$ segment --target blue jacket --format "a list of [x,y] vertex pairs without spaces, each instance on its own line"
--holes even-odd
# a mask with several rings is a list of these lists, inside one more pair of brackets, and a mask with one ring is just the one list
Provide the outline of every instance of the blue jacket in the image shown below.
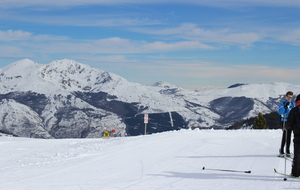
[[[287,121],[287,119],[291,110],[291,109],[295,107],[295,104],[291,101],[289,101],[285,100],[285,101],[280,103],[278,110],[278,114],[281,115],[281,121]],[[289,103],[289,106],[287,107],[283,106],[287,103]]]

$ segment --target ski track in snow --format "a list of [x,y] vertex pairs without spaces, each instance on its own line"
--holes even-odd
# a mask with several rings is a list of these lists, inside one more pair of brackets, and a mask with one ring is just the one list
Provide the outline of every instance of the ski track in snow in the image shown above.
[[[53,190],[91,190],[95,189],[112,190],[171,190],[192,190],[205,189],[211,190],[228,189],[232,190],[237,189],[250,190],[299,189],[299,181],[294,179],[283,181],[283,177],[274,173],[273,168],[284,173],[285,159],[277,157],[277,153],[281,138],[282,130],[238,130],[234,131],[216,130],[197,130],[183,130],[136,137],[121,137],[106,139],[36,139],[9,137],[0,136],[0,190],[7,190]],[[251,170],[251,174],[208,170],[208,169],[225,169],[243,171]],[[287,161],[287,174],[291,172],[291,161]],[[201,170],[205,166],[207,170]]]

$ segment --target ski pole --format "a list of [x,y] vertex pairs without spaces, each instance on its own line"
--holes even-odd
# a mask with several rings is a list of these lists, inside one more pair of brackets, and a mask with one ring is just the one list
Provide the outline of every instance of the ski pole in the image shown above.
[[251,171],[244,171],[232,170],[218,169],[214,169],[202,167],[204,168],[201,169],[206,170],[220,171],[231,172],[235,172],[248,173],[249,173],[250,175]]
[[[288,134],[286,133],[288,133],[286,129],[285,128],[286,116],[286,112],[284,115],[283,127],[283,131],[284,130],[286,134],[285,137],[285,141],[286,151],[287,149],[287,140]],[[287,160],[286,153],[284,156],[285,160],[285,164],[284,173],[286,176],[286,164]],[[288,178],[284,177],[284,181],[288,180],[286,179]]]

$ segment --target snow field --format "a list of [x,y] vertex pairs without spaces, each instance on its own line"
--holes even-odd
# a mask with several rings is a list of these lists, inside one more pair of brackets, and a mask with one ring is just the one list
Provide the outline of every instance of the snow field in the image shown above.
[[[89,190],[121,190],[193,190],[204,189],[208,190],[231,189],[255,190],[278,189],[299,189],[299,180],[291,179],[283,182],[283,177],[273,172],[273,167],[284,173],[285,160],[276,156],[281,138],[282,130],[238,130],[234,131],[216,130],[196,130],[175,131],[143,136],[129,137],[121,137],[106,139],[36,139],[9,137],[0,136],[0,190],[7,190],[33,190],[37,189],[42,190],[80,190],[84,189]],[[208,169],[225,169],[246,171],[251,170],[252,174],[205,170],[201,170],[204,166]],[[291,162],[287,160],[287,173],[290,173]]]

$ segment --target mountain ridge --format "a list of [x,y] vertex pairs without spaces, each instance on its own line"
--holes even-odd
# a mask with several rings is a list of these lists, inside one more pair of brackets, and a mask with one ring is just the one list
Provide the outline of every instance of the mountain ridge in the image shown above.
[[[115,74],[103,71],[75,61],[66,59],[53,61],[48,64],[38,64],[28,59],[24,59],[10,64],[0,70],[0,105],[5,106],[9,105],[3,100],[12,100],[26,107],[40,118],[31,123],[31,128],[37,127],[38,134],[32,133],[32,137],[57,138],[76,138],[99,137],[105,129],[116,130],[119,136],[144,134],[143,114],[149,114],[148,134],[168,130],[176,130],[193,126],[204,128],[225,128],[240,120],[255,116],[260,112],[267,113],[274,111],[286,92],[291,89],[296,94],[300,93],[300,86],[286,83],[250,84],[236,85],[232,88],[204,90],[188,90],[166,82],[157,82],[152,85],[143,85],[131,82]],[[7,113],[0,113],[0,130],[11,133],[15,126],[7,127]],[[26,118],[20,108],[15,117]],[[24,136],[20,128],[14,135]],[[43,128],[45,133],[40,134],[39,127]],[[18,125],[24,126],[21,119]],[[25,136],[30,136],[27,132]],[[50,137],[45,134],[49,133]]]

